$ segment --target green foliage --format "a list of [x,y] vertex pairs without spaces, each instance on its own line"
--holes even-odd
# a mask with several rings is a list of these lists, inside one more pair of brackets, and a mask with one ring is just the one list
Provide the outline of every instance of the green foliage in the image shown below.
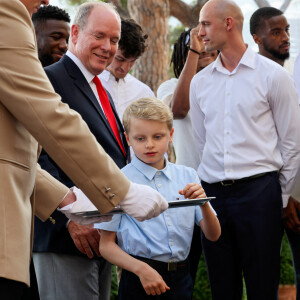
[[116,266],[114,265],[112,265],[111,282],[111,295],[110,299],[112,300],[116,300],[117,299],[118,291],[118,282],[116,270]]
[[121,4],[123,8],[127,8],[127,0],[121,0]]
[[185,30],[185,27],[183,25],[180,25],[173,27],[171,25],[170,30],[170,42],[171,48],[172,46],[176,41],[181,33]]
[[210,300],[212,299],[211,295],[210,286],[207,273],[206,266],[204,259],[204,255],[202,253],[201,258],[199,264],[194,287],[193,296],[193,300]]
[[281,255],[280,279],[280,284],[285,285],[285,284],[289,284],[290,285],[295,284],[294,272],[293,263],[291,252],[288,240],[286,234],[284,234],[282,242]]

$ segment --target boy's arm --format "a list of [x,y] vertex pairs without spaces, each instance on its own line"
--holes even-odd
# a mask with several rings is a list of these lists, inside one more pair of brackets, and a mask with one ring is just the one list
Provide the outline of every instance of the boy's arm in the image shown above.
[[208,240],[213,241],[217,241],[221,234],[221,228],[218,219],[214,213],[211,207],[208,202],[203,205],[200,206],[202,213],[203,218],[199,223],[199,225],[205,236]]
[[116,238],[116,232],[101,230],[101,235],[100,252],[105,259],[112,263],[137,275],[141,282],[143,287],[148,295],[159,295],[165,292],[170,289],[166,284],[158,272],[152,268],[147,264],[131,256],[121,249],[115,242]]
[[[203,205],[200,205],[200,210],[201,208],[203,218],[199,223],[199,225],[205,236],[208,240],[215,241],[220,237],[221,231],[220,225],[218,219],[214,213],[211,207],[208,202]],[[206,195],[201,185],[197,183],[190,183],[186,185],[184,189],[179,191],[180,194],[189,199],[202,198],[206,197]]]

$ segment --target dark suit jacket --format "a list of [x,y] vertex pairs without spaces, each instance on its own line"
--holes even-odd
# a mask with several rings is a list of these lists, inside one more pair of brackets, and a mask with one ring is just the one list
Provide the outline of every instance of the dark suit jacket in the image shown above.
[[[65,55],[60,61],[50,66],[45,68],[46,73],[52,84],[56,92],[62,97],[62,101],[66,103],[73,109],[79,112],[88,125],[91,131],[104,149],[111,157],[117,165],[121,168],[125,166],[130,155],[128,146],[123,132],[124,132],[122,125],[119,119],[112,100],[110,94],[107,92],[121,135],[123,144],[128,157],[125,157],[95,96],[93,92],[81,71],[71,59]],[[44,223],[35,217],[34,247],[33,252],[50,252],[82,255],[75,246],[70,236],[66,227],[67,219],[64,215],[57,211],[52,214],[52,221],[48,220]],[[50,174],[69,187],[75,186],[71,180],[55,163],[47,154],[44,150],[40,157],[39,162],[42,168],[48,171]]]

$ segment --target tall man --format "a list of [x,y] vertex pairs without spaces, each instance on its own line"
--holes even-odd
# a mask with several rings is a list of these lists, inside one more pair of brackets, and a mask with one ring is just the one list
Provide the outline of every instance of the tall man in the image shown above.
[[65,53],[66,53],[70,30],[69,21],[70,23],[70,17],[67,12],[63,10],[56,6],[47,5],[41,8],[35,13],[33,14],[32,19],[36,34],[37,40],[38,53],[39,59],[44,67],[52,64],[60,60]]
[[[60,97],[54,92],[38,59],[33,26],[30,17],[43,4],[47,5],[49,1],[25,0],[0,0],[0,101],[0,178],[1,186],[0,209],[0,287],[1,299],[22,299],[29,281],[29,268],[33,214],[37,214],[42,220],[46,220],[58,205],[63,206],[70,204],[78,206],[74,193],[37,166],[38,149],[37,140],[94,203],[101,212],[106,212],[121,202],[121,207],[138,218],[149,218],[166,208],[166,204],[153,190],[148,190],[148,198],[144,187],[130,183],[123,175],[91,134],[86,124],[78,114],[60,101]],[[156,198],[151,204],[152,197]]]
[[213,244],[203,238],[204,253],[207,261],[213,299],[242,299],[242,274],[245,278],[248,300],[276,299],[279,280],[280,258],[280,249],[282,233],[282,202],[285,207],[292,191],[295,176],[298,170],[300,161],[300,138],[298,131],[300,124],[300,115],[296,92],[293,81],[281,66],[256,53],[244,43],[242,35],[243,17],[241,10],[234,2],[227,0],[211,0],[205,4],[200,13],[200,26],[199,34],[203,41],[207,51],[220,50],[217,60],[196,75],[192,80],[190,94],[192,123],[198,149],[202,157],[198,172],[206,193],[218,197],[212,204],[216,211],[222,227],[222,234],[218,242]]
[[[263,7],[254,12],[250,19],[250,31],[254,40],[258,45],[260,54],[278,63],[283,67],[285,60],[289,58],[290,39],[289,28],[290,27],[282,11],[272,7]],[[300,203],[290,196],[287,206],[283,209],[283,218],[285,225],[286,231],[293,255],[294,266],[296,275],[297,293],[297,299],[300,299],[300,294],[299,290],[300,286],[300,223],[299,219]]]
[[154,97],[153,91],[145,84],[130,74],[129,73],[136,61],[144,52],[146,48],[146,40],[148,36],[144,34],[141,27],[132,19],[122,20],[121,25],[121,38],[115,55],[111,63],[99,76],[104,87],[108,90],[111,95],[120,119],[122,120],[123,114],[128,105],[133,101],[143,97]]
[[[116,51],[120,34],[120,19],[111,5],[100,2],[90,2],[80,6],[74,20],[71,31],[69,50],[59,62],[48,67],[45,70],[56,92],[62,96],[62,101],[67,103],[73,109],[80,113],[97,140],[120,168],[125,166],[129,157],[128,146],[126,142],[122,125],[117,115],[111,98],[101,86],[99,78],[100,88],[94,78],[111,62]],[[41,300],[54,298],[58,300],[62,299],[110,299],[111,267],[109,263],[102,258],[91,259],[94,255],[92,249],[100,257],[99,244],[100,236],[97,230],[89,226],[79,225],[72,221],[68,222],[67,218],[58,211],[51,217],[56,221],[53,225],[50,220],[44,223],[37,221],[34,239],[34,252],[33,256]],[[41,156],[39,161],[42,167],[64,184],[70,187],[75,186],[72,181],[53,161],[45,152]],[[70,281],[67,288],[62,279],[68,274]],[[53,264],[56,268],[50,268]],[[97,64],[98,58],[101,63]]]

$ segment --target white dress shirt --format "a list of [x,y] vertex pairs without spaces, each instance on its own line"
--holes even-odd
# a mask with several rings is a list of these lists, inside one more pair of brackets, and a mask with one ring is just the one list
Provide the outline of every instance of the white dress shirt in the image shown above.
[[192,124],[197,146],[202,158],[198,171],[201,180],[212,183],[230,179],[239,179],[261,173],[280,170],[280,182],[282,190],[283,203],[285,207],[293,187],[295,177],[299,168],[300,160],[300,112],[296,90],[293,80],[286,70],[276,63],[256,53],[248,47],[236,68],[231,72],[224,68],[219,55],[216,61],[203,70],[196,74],[191,83],[190,92],[190,100]]
[[[67,56],[75,63],[82,73],[85,78],[89,84],[96,98],[97,99],[102,110],[104,113],[99,97],[95,83],[93,81],[95,75],[94,75],[88,71],[81,61],[71,52],[68,50],[66,53]],[[104,114],[106,117],[105,113]]]
[[[200,162],[199,152],[196,146],[192,130],[192,127],[190,113],[189,111],[184,119],[173,120],[174,130],[173,138],[172,138],[175,151],[176,159],[176,164],[183,165],[194,168],[196,171],[198,167]],[[160,85],[157,91],[157,97],[162,100],[163,100],[169,96],[174,94],[178,81],[177,77],[166,81]]]
[[122,122],[123,114],[128,105],[132,103],[135,100],[137,100],[143,97],[155,97],[153,92],[148,86],[131,75],[127,74],[124,79],[120,78],[117,82],[113,74],[105,70],[99,75],[99,77],[104,88],[108,90],[111,95],[115,105],[118,115]]
[[299,53],[295,61],[294,68],[293,76],[296,86],[296,87],[298,94],[299,104],[300,102],[300,53]]

